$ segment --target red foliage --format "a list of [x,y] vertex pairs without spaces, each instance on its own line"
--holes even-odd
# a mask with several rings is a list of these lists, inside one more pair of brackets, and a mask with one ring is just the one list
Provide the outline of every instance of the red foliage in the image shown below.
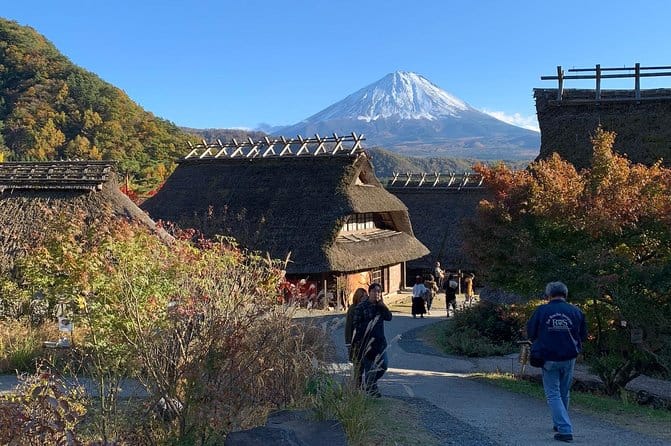
[[132,189],[124,184],[120,186],[120,191],[130,198],[134,203],[139,204],[140,202],[141,201],[137,192]]

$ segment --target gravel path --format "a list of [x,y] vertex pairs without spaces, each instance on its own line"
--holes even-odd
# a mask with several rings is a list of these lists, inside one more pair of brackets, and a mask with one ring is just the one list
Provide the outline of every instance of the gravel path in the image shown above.
[[395,398],[401,400],[409,406],[413,408],[415,413],[419,415],[423,422],[423,427],[441,440],[440,446],[449,446],[453,445],[468,446],[497,446],[498,444],[489,439],[478,430],[467,423],[463,422],[436,406],[424,399],[399,396]]
[[[440,438],[445,445],[537,445],[560,444],[553,439],[549,410],[544,401],[507,391],[499,387],[468,378],[469,373],[498,369],[517,372],[516,361],[511,357],[476,359],[444,356],[417,338],[418,333],[427,325],[445,319],[441,316],[435,315],[420,319],[414,319],[405,314],[395,313],[392,321],[385,324],[387,337],[390,344],[388,351],[390,368],[379,384],[383,395],[402,399],[415,407],[425,421],[426,428]],[[574,428],[574,444],[605,446],[616,444],[639,445],[671,445],[671,443],[622,428],[583,413],[571,411]],[[345,348],[343,342],[343,328],[335,318],[328,322],[330,327],[338,327],[331,332],[339,362],[345,363]]]

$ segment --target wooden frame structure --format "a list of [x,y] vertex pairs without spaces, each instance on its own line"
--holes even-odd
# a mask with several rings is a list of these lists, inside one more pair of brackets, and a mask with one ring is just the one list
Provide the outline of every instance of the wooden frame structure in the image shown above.
[[[567,102],[563,98],[564,80],[589,79],[595,79],[595,98],[586,102],[614,101],[637,101],[646,100],[646,98],[641,96],[640,79],[643,77],[648,77],[671,76],[671,71],[660,71],[663,70],[671,70],[671,66],[641,67],[640,63],[635,63],[634,67],[601,67],[600,63],[593,68],[578,68],[568,69],[568,72],[592,72],[595,74],[565,75],[562,66],[557,66],[557,76],[541,76],[541,80],[558,80],[557,102]],[[635,83],[634,88],[635,93],[633,98],[626,97],[620,98],[601,98],[601,83],[602,79],[615,79],[617,78],[634,78]],[[655,101],[661,99],[660,97],[654,97]],[[604,72],[613,73],[615,74],[604,74]],[[670,96],[662,99],[671,99]],[[579,102],[585,102],[584,99]],[[569,100],[575,102],[578,100]]]
[[393,178],[386,184],[386,189],[410,189],[414,188],[419,189],[437,189],[456,190],[482,188],[484,179],[480,174],[474,173],[442,173],[438,172],[428,173],[414,173],[410,172],[404,173],[393,172]]
[[[343,136],[337,135],[322,137],[317,134],[313,137],[305,138],[299,135],[295,138],[288,139],[283,136],[272,140],[268,137],[255,141],[251,137],[244,141],[233,139],[229,142],[223,143],[219,140],[210,144],[204,140],[195,146],[189,143],[190,151],[183,159],[211,159],[273,157],[302,156],[331,156],[342,155],[351,156],[362,150],[361,142],[365,140],[363,134],[358,135],[353,132],[349,135]],[[350,147],[345,147],[346,143]]]

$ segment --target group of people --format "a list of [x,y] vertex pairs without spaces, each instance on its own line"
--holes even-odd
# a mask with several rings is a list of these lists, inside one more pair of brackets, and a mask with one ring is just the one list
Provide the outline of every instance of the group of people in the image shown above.
[[377,283],[370,284],[367,291],[360,287],[355,291],[352,304],[347,311],[345,330],[345,342],[348,348],[349,359],[353,364],[353,376],[357,386],[361,387],[370,395],[374,397],[380,397],[381,395],[376,382],[384,375],[388,366],[388,360],[386,351],[387,347],[383,322],[392,320],[392,314],[383,301],[381,285]]
[[463,289],[465,297],[465,304],[470,305],[474,302],[474,296],[473,281],[475,276],[471,273],[463,275],[461,273],[457,275],[444,271],[441,267],[440,262],[435,262],[434,274],[429,274],[424,277],[417,275],[415,279],[415,283],[412,290],[412,314],[415,319],[419,315],[421,319],[426,314],[430,314],[434,299],[441,289],[445,291],[447,317],[452,316],[456,310],[456,300],[460,277],[463,277]]
[[[568,412],[571,386],[576,359],[582,350],[582,344],[587,338],[586,318],[581,310],[567,302],[568,289],[563,282],[550,282],[545,289],[547,303],[538,307],[527,323],[527,334],[532,343],[531,352],[532,364],[542,368],[543,389],[551,412],[556,441],[571,442],[573,438],[573,428]],[[349,358],[353,365],[353,375],[357,385],[374,397],[381,397],[377,383],[387,370],[388,362],[386,350],[387,344],[384,332],[384,321],[392,320],[392,314],[383,301],[381,285],[373,282],[367,290],[360,288],[355,291],[352,304],[347,312],[345,330],[345,341],[348,348]],[[447,289],[455,290],[451,279],[447,277]],[[427,288],[418,276],[417,288]],[[429,282],[434,282],[430,287],[435,291],[438,287],[434,280],[430,278]],[[415,310],[413,301],[413,315]],[[429,309],[431,304],[427,301]]]

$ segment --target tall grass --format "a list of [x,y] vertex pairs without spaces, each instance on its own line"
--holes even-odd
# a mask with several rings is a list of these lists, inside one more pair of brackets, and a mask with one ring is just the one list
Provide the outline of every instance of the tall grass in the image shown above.
[[364,445],[373,423],[373,418],[371,414],[374,405],[372,400],[357,386],[351,377],[342,382],[338,382],[333,376],[326,373],[318,373],[308,382],[307,391],[311,398],[313,407],[319,419],[337,419],[342,424],[351,445]]
[[58,332],[56,326],[51,327],[45,325],[34,327],[25,319],[7,320],[0,321],[0,373],[18,373],[26,372],[31,373],[36,371],[36,364],[39,360],[44,358],[46,353],[42,347],[43,342],[48,340],[53,341],[58,339]]

